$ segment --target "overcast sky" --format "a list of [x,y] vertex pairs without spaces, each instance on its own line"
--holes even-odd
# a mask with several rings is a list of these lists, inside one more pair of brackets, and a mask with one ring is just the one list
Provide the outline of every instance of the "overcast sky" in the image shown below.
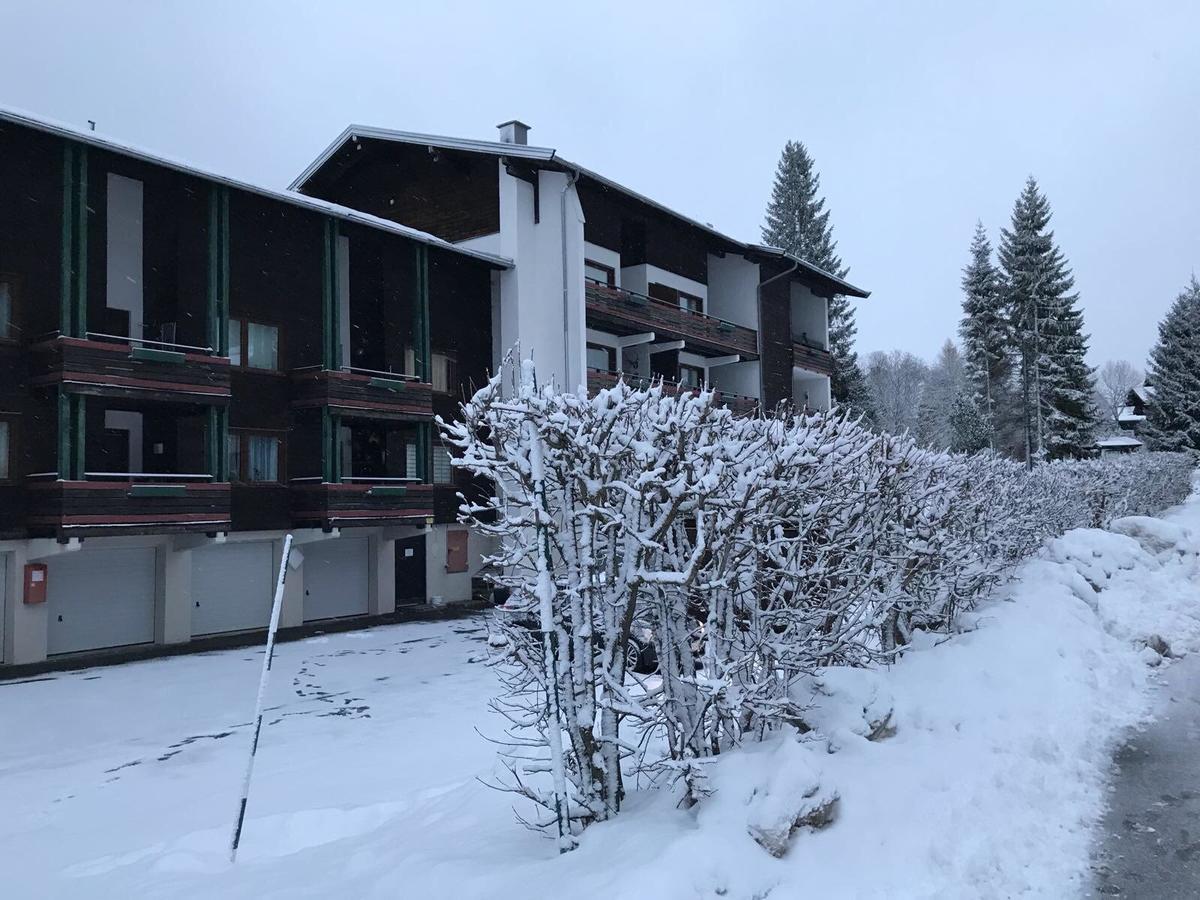
[[817,160],[841,252],[854,280],[874,293],[858,306],[859,352],[900,347],[930,357],[959,324],[960,272],[976,218],[997,238],[1027,174],[1034,173],[1052,202],[1057,239],[1074,267],[1095,364],[1117,357],[1143,366],[1158,320],[1200,261],[1200,3],[685,3],[571,4],[368,2],[71,2],[0,0],[0,102],[79,125],[94,118],[99,131],[237,177],[283,187],[350,122],[490,139],[496,123],[516,116],[533,125],[531,140],[740,238],[757,240],[779,150],[788,138],[803,140]]

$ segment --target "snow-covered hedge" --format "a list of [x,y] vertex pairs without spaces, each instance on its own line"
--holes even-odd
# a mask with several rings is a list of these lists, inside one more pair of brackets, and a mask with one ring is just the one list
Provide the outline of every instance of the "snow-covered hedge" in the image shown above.
[[1036,551],[1046,538],[1127,515],[1154,512],[1186,496],[1192,461],[1180,454],[1139,454],[1114,460],[1052,463],[1032,471],[993,455],[949,455],[920,448],[909,438],[875,434],[842,414],[737,418],[709,393],[681,394],[619,385],[588,398],[539,390],[531,363],[523,366],[505,392],[499,375],[462,407],[462,422],[442,423],[443,438],[458,451],[456,464],[495,485],[495,496],[463,507],[463,519],[500,543],[493,562],[496,583],[510,591],[493,639],[503,692],[493,703],[512,723],[501,749],[510,774],[504,786],[535,802],[532,824],[556,830],[564,850],[584,826],[617,814],[629,775],[683,777],[692,797],[705,792],[703,760],[784,727],[809,728],[796,685],[828,665],[864,666],[893,657],[917,629],[942,629],[989,590],[1013,562]]

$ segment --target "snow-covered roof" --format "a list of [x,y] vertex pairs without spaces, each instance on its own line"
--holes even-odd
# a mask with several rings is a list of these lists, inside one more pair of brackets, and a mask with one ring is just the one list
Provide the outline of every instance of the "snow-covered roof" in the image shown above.
[[1118,413],[1118,421],[1123,422],[1130,422],[1132,423],[1144,421],[1146,416],[1137,414],[1132,406],[1122,406]]
[[1095,444],[1099,448],[1106,449],[1143,446],[1143,442],[1136,438],[1128,436],[1112,436],[1098,439]]
[[1143,404],[1152,402],[1155,394],[1155,390],[1153,386],[1147,385],[1143,385],[1132,388],[1132,390]]
[[316,174],[349,140],[363,137],[378,140],[523,159],[573,171],[712,235],[749,253],[784,259],[816,278],[827,281],[836,292],[864,299],[870,296],[869,292],[782,249],[744,242],[723,233],[711,226],[676,211],[644,195],[560,156],[555,149],[510,143],[457,138],[360,125],[349,125],[289,186],[289,190],[297,190]]
[[225,185],[230,187],[401,236],[464,256],[474,258],[500,268],[512,268],[512,260],[501,256],[461,247],[425,232],[357,210],[305,195],[291,189],[280,190],[246,182],[205,170],[193,164],[156,153],[126,142],[22,110],[0,106],[0,121],[5,121],[76,141]]

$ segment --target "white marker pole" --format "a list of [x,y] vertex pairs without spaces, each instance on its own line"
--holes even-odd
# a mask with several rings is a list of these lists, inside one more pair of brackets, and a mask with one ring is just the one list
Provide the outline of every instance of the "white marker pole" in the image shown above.
[[285,538],[279,572],[274,596],[266,646],[257,697],[253,736],[246,768],[239,806],[231,844],[231,863],[236,861],[247,805],[256,752],[258,747],[263,715],[263,709],[273,657],[276,632],[278,627],[287,568],[293,539],[293,535],[289,533]]

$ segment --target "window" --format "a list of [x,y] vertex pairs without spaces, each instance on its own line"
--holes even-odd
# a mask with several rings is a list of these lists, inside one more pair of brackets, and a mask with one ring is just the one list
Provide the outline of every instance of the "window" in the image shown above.
[[279,483],[283,441],[278,435],[231,431],[227,439],[227,464],[231,480],[252,483]]
[[254,323],[247,323],[247,342],[246,365],[251,368],[274,370],[278,369],[278,331],[277,327]]
[[648,285],[648,293],[650,297],[665,302],[682,309],[697,313],[704,313],[704,302],[702,298],[660,283],[653,282]]
[[242,336],[241,321],[234,319],[230,319],[228,329],[229,357],[232,366],[241,366],[243,357],[242,350]]
[[705,373],[704,369],[699,367],[681,364],[679,367],[679,384],[689,387],[699,388],[705,380]]
[[431,356],[431,385],[433,391],[441,393],[450,393],[455,379],[453,358],[445,354],[433,352]]
[[615,286],[615,272],[614,268],[594,261],[586,258],[584,262],[585,277],[586,279],[602,283],[610,287]]
[[242,480],[241,473],[242,473],[241,464],[242,455],[241,453],[242,435],[231,433],[226,436],[227,464],[227,470],[231,480]]
[[704,311],[704,304],[701,297],[693,295],[680,291],[678,295],[680,307],[689,311],[702,314]]
[[258,435],[249,435],[248,440],[247,482],[277,482],[280,444],[280,438]]
[[448,484],[453,482],[453,467],[451,463],[452,457],[450,451],[443,447],[436,447],[433,452],[433,483],[438,484]]
[[0,481],[7,480],[10,476],[10,458],[11,436],[11,427],[9,422],[4,420],[0,420]]
[[601,371],[610,372],[615,370],[615,349],[599,344],[590,343],[586,344],[586,360],[587,368]]
[[16,337],[12,321],[14,310],[14,300],[15,288],[12,281],[0,274],[0,339],[8,340]]
[[232,365],[265,370],[277,371],[279,367],[279,331],[276,326],[253,322],[245,322],[235,319],[229,319],[229,356]]

